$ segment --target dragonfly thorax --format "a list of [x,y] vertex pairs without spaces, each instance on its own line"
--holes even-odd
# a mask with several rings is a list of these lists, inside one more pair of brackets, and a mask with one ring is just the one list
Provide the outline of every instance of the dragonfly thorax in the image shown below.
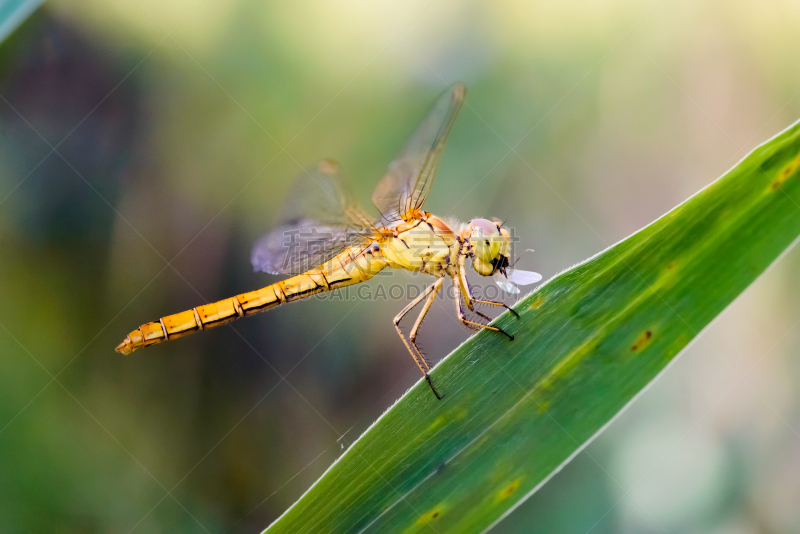
[[394,237],[387,239],[382,247],[383,253],[392,266],[414,271],[424,271],[438,276],[454,266],[459,249],[459,243],[454,232],[446,223],[437,217],[426,213],[424,218],[410,224],[404,221],[397,224],[394,229]]

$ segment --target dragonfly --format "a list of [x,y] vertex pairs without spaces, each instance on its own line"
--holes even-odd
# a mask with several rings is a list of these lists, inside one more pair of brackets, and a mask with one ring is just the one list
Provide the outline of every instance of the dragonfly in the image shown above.
[[[465,224],[423,211],[423,205],[432,187],[445,142],[465,98],[467,88],[460,82],[453,85],[439,97],[378,184],[371,198],[380,215],[376,218],[356,203],[342,179],[338,163],[326,159],[300,173],[291,188],[278,225],[255,244],[250,257],[254,270],[290,277],[260,289],[163,317],[157,321],[146,323],[130,333],[115,349],[122,354],[214,327],[303,298],[367,281],[385,269],[401,269],[433,276],[435,280],[393,318],[394,327],[437,399],[441,399],[429,375],[431,366],[416,342],[423,319],[430,310],[446,279],[452,279],[457,318],[472,331],[490,330],[513,341],[514,337],[499,326],[491,325],[491,318],[475,309],[476,304],[508,309],[518,318],[518,314],[503,302],[479,299],[467,279],[468,262],[480,276],[489,277],[504,291],[511,294],[519,293],[518,285],[529,285],[542,280],[538,273],[514,269],[511,263],[512,235],[499,219],[476,218]],[[401,320],[421,303],[422,308],[407,337],[400,328]]]

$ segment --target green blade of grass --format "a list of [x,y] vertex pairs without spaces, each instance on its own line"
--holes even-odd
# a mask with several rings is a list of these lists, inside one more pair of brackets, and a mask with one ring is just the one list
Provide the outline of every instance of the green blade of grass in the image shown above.
[[507,313],[494,321],[517,337],[513,342],[488,331],[475,335],[441,362],[431,376],[445,399],[437,401],[423,381],[417,384],[377,421],[289,510],[266,530],[271,533],[290,532],[479,532],[487,529],[534,492],[591,440],[686,347],[688,343],[800,236],[800,122],[756,149],[724,176],[652,224],[583,263],[558,275],[516,304],[519,320]]

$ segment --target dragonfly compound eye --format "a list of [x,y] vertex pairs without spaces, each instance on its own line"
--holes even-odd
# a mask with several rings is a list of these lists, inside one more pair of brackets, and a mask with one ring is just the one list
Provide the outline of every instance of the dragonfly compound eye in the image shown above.
[[486,263],[490,263],[500,255],[502,250],[505,239],[501,234],[496,224],[485,219],[474,219],[470,223],[472,229],[470,237],[470,241],[476,258],[482,262]]

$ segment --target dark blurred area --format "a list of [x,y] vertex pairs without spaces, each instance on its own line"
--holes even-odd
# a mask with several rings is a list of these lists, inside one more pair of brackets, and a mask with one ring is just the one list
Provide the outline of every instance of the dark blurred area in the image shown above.
[[[468,103],[456,122],[426,209],[444,217],[500,217],[521,237],[522,267],[551,276],[614,243],[663,214],[725,171],[744,154],[800,117],[798,5],[714,2],[394,2],[141,2],[93,0],[79,5],[54,0],[41,8],[0,45],[0,423],[0,529],[4,532],[259,532],[291,505],[368,426],[420,377],[390,322],[406,301],[329,299],[305,301],[122,358],[112,350],[138,324],[278,281],[249,268],[250,245],[275,222],[294,174],[323,157],[337,158],[365,206],[375,184],[437,94],[458,78],[469,86]],[[497,527],[501,532],[794,532],[800,525],[800,410],[798,350],[798,254],[795,250],[743,295],[642,398],[556,477]],[[432,360],[439,360],[468,336],[445,301],[437,304],[419,339]],[[380,275],[369,284],[427,283],[408,274]]]

